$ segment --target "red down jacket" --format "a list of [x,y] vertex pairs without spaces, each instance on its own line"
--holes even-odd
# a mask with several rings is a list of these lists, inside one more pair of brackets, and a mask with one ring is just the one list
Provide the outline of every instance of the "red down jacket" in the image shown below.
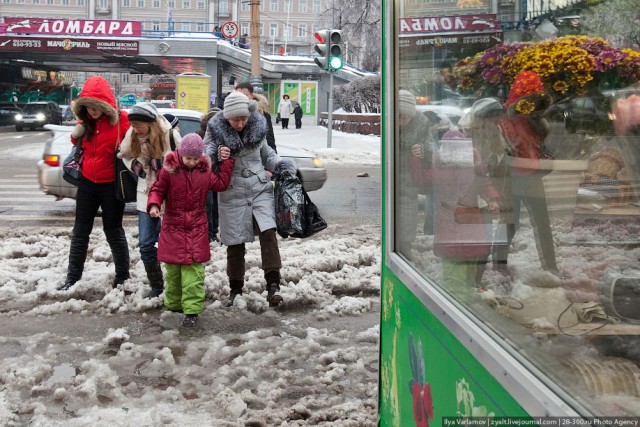
[[209,190],[220,192],[225,191],[229,186],[235,160],[231,159],[225,160],[220,164],[220,171],[217,175],[211,171],[210,160],[207,156],[202,156],[196,166],[190,170],[183,164],[177,152],[172,152],[166,155],[163,168],[160,172],[157,180],[150,190],[148,197],[147,212],[153,203],[159,206],[166,202],[162,219],[162,223],[158,246],[158,260],[167,263],[174,264],[189,265],[195,262],[200,263],[208,261],[211,256],[208,237],[208,224],[206,212],[206,197]]

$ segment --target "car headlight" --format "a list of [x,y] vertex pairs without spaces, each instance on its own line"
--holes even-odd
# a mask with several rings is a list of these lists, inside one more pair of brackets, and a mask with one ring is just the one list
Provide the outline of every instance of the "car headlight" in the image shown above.
[[36,115],[36,119],[39,121],[44,121],[46,119],[46,115],[42,113],[37,113]]
[[322,162],[320,158],[318,157],[314,157],[312,161],[314,167],[322,167]]
[[23,115],[21,114],[16,114],[15,116],[15,120],[17,121],[21,121],[23,119]]

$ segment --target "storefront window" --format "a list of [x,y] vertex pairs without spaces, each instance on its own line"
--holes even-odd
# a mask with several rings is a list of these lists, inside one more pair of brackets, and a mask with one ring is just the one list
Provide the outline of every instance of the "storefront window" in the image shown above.
[[582,22],[586,10],[561,22],[541,13],[537,17],[518,9],[522,2],[509,3],[514,10],[478,12],[478,4],[471,15],[462,7],[440,12],[427,3],[397,4],[395,92],[394,189],[394,250],[425,278],[424,286],[437,286],[500,337],[509,346],[595,415],[640,415],[640,168],[640,50],[634,39],[596,33]]

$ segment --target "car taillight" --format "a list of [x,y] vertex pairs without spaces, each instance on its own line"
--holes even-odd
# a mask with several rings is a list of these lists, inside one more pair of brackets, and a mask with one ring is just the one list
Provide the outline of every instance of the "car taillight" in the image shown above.
[[50,166],[60,166],[60,156],[56,155],[46,155],[44,158],[44,163]]

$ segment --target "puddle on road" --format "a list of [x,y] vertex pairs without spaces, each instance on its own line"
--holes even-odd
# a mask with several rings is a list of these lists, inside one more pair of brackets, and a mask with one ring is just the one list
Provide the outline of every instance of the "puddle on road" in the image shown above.
[[50,385],[60,381],[64,381],[72,379],[76,376],[76,369],[72,365],[67,363],[62,364],[55,367],[52,375],[47,382],[48,385]]

